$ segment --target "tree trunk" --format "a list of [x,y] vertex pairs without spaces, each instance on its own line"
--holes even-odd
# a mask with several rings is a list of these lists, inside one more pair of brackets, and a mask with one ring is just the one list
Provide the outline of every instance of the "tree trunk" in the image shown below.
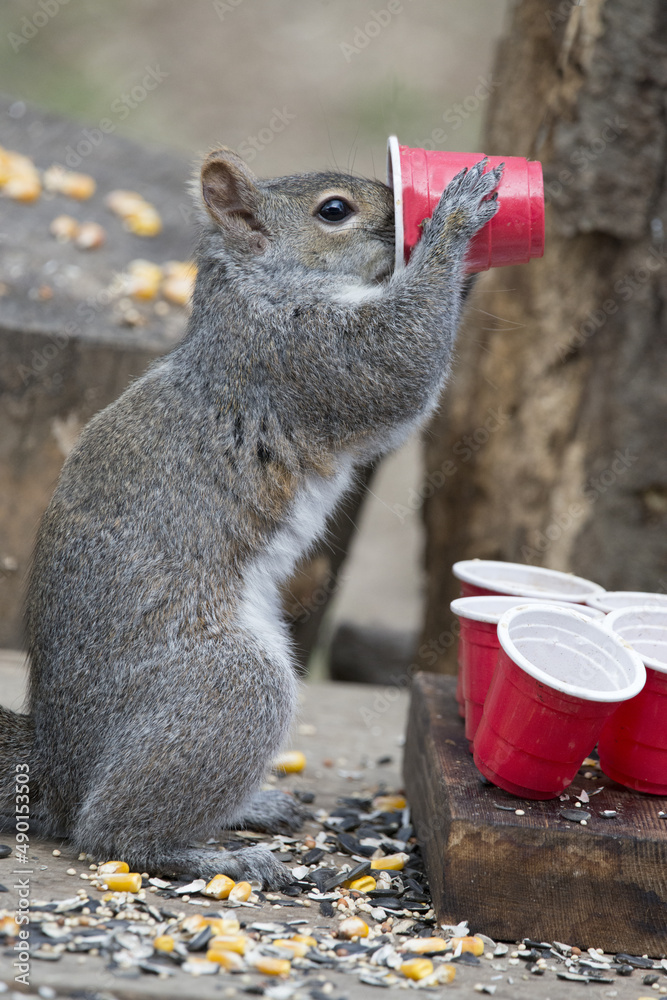
[[498,52],[495,90],[485,137],[484,152],[526,156],[543,162],[547,199],[546,257],[522,266],[492,270],[481,277],[471,297],[458,343],[456,371],[427,439],[424,513],[427,533],[427,610],[419,653],[421,666],[443,672],[455,671],[449,602],[459,592],[450,567],[457,559],[479,557],[529,563],[577,573],[612,589],[667,590],[667,339],[663,317],[667,295],[667,246],[663,227],[667,205],[665,154],[667,138],[667,7],[662,0],[520,0],[514,5],[509,31]]

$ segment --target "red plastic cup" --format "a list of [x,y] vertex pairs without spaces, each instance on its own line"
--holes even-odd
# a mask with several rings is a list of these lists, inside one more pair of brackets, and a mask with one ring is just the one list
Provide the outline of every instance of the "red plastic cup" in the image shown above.
[[499,561],[474,559],[456,562],[452,568],[455,577],[461,581],[461,597],[504,595],[526,597],[536,597],[548,602],[564,600],[582,604],[595,595],[604,593],[604,588],[594,582],[563,572],[542,567]]
[[[464,701],[465,737],[472,743],[482,717],[484,704],[497,662],[500,645],[497,632],[498,623],[505,612],[516,607],[545,602],[537,598],[521,598],[504,596],[456,598],[450,605],[452,611],[460,618],[459,654],[458,658],[462,695]],[[604,619],[604,612],[595,609],[581,607],[573,602],[549,602],[549,605],[579,610],[584,616],[594,619]]]
[[586,602],[588,606],[596,608],[608,613],[621,609],[633,607],[648,606],[659,606],[667,609],[667,594],[663,593],[620,591],[606,591],[588,598]]
[[654,605],[620,609],[606,616],[605,625],[631,646],[639,654],[645,665],[647,677],[646,685],[637,696],[619,706],[604,726],[599,742],[600,765],[605,774],[614,780],[637,791],[662,796],[667,795],[667,608]]
[[497,628],[501,647],[474,743],[474,761],[483,776],[512,794],[529,799],[556,798],[571,782],[585,757],[594,749],[605,722],[620,702],[636,697],[646,681],[646,672],[640,656],[601,622],[590,620],[577,611],[540,604],[512,609],[504,614]]
[[[545,213],[542,168],[540,163],[519,157],[503,157],[493,156],[488,158],[487,171],[501,163],[505,164],[503,176],[498,187],[499,209],[494,218],[472,238],[468,251],[468,272],[473,273],[504,265],[526,263],[532,258],[544,256]],[[421,223],[426,218],[430,218],[447,184],[465,167],[470,167],[483,158],[483,153],[433,151],[399,145],[396,135],[388,139],[388,184],[394,190],[396,239],[396,268],[402,267],[421,236]]]

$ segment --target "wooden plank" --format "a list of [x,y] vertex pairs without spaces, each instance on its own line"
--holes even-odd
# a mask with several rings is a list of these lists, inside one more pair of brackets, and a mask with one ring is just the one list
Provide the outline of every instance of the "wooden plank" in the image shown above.
[[[659,818],[659,810],[667,811],[667,799],[641,795],[619,786],[597,770],[597,778],[583,778],[583,768],[568,791],[570,802],[520,800],[482,781],[469,752],[454,698],[455,678],[420,673],[414,679],[405,750],[404,769],[405,788],[412,807],[415,828],[421,842],[436,911],[440,922],[454,923],[467,918],[472,929],[498,940],[515,941],[526,937],[548,941],[557,940],[582,947],[602,947],[605,951],[664,956],[667,952],[667,821]],[[574,794],[584,789],[589,793],[603,787],[584,808],[592,814],[586,826],[562,819],[561,808],[575,808]],[[496,807],[512,805],[525,811],[523,817]],[[617,818],[604,819],[600,811],[617,809]]]

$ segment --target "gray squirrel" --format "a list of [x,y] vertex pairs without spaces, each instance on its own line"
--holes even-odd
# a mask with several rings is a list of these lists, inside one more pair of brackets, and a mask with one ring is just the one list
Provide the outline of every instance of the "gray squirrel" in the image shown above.
[[288,870],[264,846],[227,850],[196,846],[228,829],[248,827],[269,832],[292,832],[303,820],[302,806],[289,793],[259,790],[294,718],[298,687],[279,592],[297,560],[325,530],[326,519],[362,464],[398,445],[433,412],[448,372],[466,274],[464,259],[469,239],[494,216],[502,167],[485,173],[483,160],[448,185],[406,267],[394,270],[394,212],[392,191],[381,182],[326,172],[258,180],[236,153],[224,148],[207,155],[201,171],[202,230],[196,255],[198,274],[186,338],[87,424],[67,460],[39,531],[28,589],[26,622],[30,666],[29,715],[0,710],[0,811],[11,821],[16,767],[30,764],[32,820],[43,834],[68,836],[76,848],[100,859],[124,859],[134,871],[255,879],[274,887],[291,880]]

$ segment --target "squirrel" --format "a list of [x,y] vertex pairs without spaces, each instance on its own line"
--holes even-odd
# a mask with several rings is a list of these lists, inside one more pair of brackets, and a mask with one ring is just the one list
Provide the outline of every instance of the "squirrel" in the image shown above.
[[327,171],[259,180],[236,153],[223,147],[204,158],[200,186],[202,226],[196,253],[198,273],[185,339],[88,423],[67,459],[38,533],[28,587],[26,621],[30,673],[27,716],[0,709],[0,810],[11,820],[16,768],[30,766],[32,826],[47,835],[68,837],[76,848],[98,858],[123,858],[134,871],[255,879],[272,888],[292,880],[288,871],[265,846],[229,850],[200,846],[224,830],[245,828],[291,833],[304,821],[303,807],[292,795],[260,788],[295,715],[298,685],[279,590],[298,560],[324,531],[326,519],[354,478],[356,468],[398,445],[433,412],[447,376],[466,278],[465,255],[469,239],[495,215],[501,168],[484,172],[485,160],[456,176],[446,188],[405,268],[394,268],[394,207],[392,190],[381,182]]

